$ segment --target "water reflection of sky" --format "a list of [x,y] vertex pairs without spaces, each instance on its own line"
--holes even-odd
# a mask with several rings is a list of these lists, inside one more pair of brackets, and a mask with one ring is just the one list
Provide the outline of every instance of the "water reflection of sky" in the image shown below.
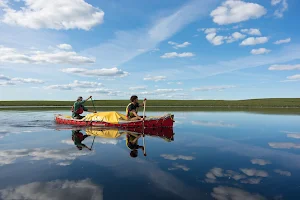
[[[174,141],[166,142],[163,138],[146,136],[146,144],[147,158],[140,151],[138,158],[130,158],[124,134],[116,139],[89,136],[82,142],[90,148],[93,142],[93,150],[84,149],[79,151],[72,140],[72,131],[63,125],[56,125],[53,121],[55,112],[15,112],[0,112],[0,120],[4,122],[1,127],[0,134],[0,199],[67,199],[125,199],[134,197],[140,199],[248,199],[298,199],[300,195],[300,186],[299,182],[300,172],[300,125],[297,116],[246,114],[242,112],[233,113],[219,112],[207,112],[175,113]],[[147,113],[147,115],[156,115],[162,113]],[[139,144],[143,145],[140,138]]]

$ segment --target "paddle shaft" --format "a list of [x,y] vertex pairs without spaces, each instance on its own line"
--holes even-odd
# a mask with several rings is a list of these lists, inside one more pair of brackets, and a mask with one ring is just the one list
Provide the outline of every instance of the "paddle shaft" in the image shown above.
[[143,144],[144,150],[143,151],[145,157],[146,155],[146,151],[145,140],[145,136],[143,132]]
[[145,156],[146,156],[146,152],[145,139],[144,129],[145,129],[144,125],[145,117],[146,101],[145,99],[144,103],[143,118],[143,139],[144,153],[143,151],[144,155]]
[[94,109],[96,112],[96,110],[93,99],[91,98]]
[[146,101],[145,99],[144,104],[143,116],[143,120],[144,120],[145,114],[146,105]]
[[91,150],[92,148],[94,143],[95,137],[94,135],[93,141],[91,146]]

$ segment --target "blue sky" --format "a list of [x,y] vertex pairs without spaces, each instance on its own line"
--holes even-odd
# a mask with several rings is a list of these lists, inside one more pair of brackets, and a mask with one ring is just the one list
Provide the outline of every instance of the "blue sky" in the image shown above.
[[0,100],[75,100],[80,95],[86,97],[91,95],[96,99],[128,99],[133,94],[137,94],[140,98],[157,99],[239,99],[285,97],[298,97],[296,90],[300,85],[300,43],[298,22],[300,1],[294,0],[246,0],[197,0],[147,1],[129,0],[125,1],[67,0],[0,0]]

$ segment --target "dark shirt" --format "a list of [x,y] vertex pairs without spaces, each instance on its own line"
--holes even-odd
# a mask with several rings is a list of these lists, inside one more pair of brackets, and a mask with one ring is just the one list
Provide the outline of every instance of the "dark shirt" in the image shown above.
[[135,105],[132,103],[128,105],[128,111],[127,116],[133,117],[132,116],[130,113],[133,111],[135,111],[137,113],[138,112],[137,108],[139,108],[139,104],[137,102]]

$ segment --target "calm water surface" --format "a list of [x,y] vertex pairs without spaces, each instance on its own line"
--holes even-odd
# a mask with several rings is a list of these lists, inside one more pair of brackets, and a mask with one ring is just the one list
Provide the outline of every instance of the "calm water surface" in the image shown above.
[[[59,125],[54,124],[54,114],[60,112],[27,112],[8,111],[0,113],[1,128],[0,133],[0,199],[136,199],[215,199],[220,200],[235,199],[300,199],[300,117],[295,115],[274,115],[252,114],[240,112],[175,112],[175,121],[173,141],[167,138],[145,136],[147,157],[139,150],[138,158],[132,158],[126,144],[126,135],[115,138],[108,138],[89,136],[83,142],[89,149],[92,145],[92,151],[85,149],[79,151],[72,140],[72,131],[69,126]],[[148,116],[159,115],[164,113],[147,112]],[[87,130],[81,129],[82,134],[87,134]],[[142,139],[138,139],[139,145],[143,144]]]

